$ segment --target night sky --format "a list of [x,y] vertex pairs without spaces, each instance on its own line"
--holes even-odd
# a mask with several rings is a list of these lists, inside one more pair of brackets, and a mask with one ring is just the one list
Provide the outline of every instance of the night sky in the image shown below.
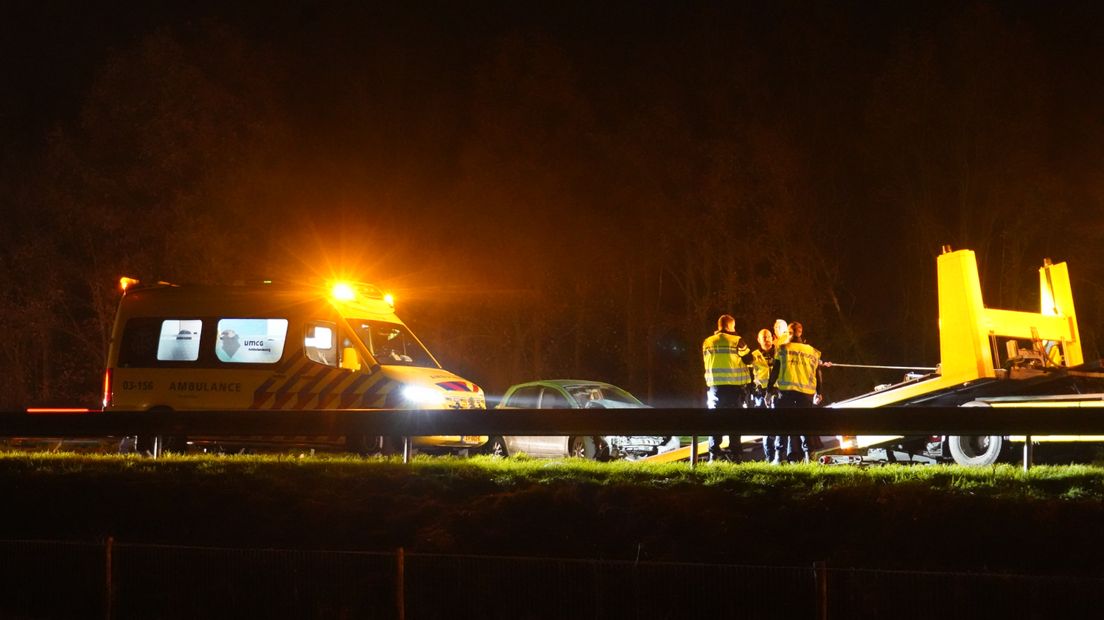
[[[6,2],[0,10],[0,66],[8,84],[0,92],[2,230],[0,324],[14,339],[0,354],[2,404],[87,400],[96,393],[120,274],[185,283],[356,276],[395,291],[402,315],[445,365],[496,393],[521,380],[575,376],[616,382],[656,404],[697,403],[702,398],[700,344],[721,312],[733,313],[745,338],[779,317],[804,322],[810,342],[838,362],[931,365],[938,361],[934,261],[943,244],[977,251],[988,306],[1037,310],[1036,271],[1044,257],[1069,262],[1087,358],[1097,357],[1104,314],[1104,12],[1096,2],[685,2],[139,3]],[[825,378],[836,400],[898,376],[837,370]]]

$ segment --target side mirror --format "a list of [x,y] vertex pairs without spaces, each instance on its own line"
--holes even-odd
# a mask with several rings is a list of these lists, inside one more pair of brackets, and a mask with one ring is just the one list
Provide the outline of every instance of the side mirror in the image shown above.
[[353,347],[344,347],[342,351],[341,368],[353,371],[359,371],[361,367],[357,350]]

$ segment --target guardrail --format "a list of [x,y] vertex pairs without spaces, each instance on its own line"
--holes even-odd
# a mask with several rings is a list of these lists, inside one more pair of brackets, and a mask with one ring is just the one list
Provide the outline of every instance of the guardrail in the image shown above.
[[30,413],[23,411],[0,412],[0,437],[96,437],[138,435],[235,436],[343,435],[352,434],[401,436],[464,435],[707,435],[732,432],[749,435],[772,434],[848,435],[1104,435],[1104,408],[1037,408],[883,407],[875,409],[748,409],[708,410],[699,408],[550,410],[255,410],[144,412]]
[[[703,436],[734,433],[741,435],[883,435],[913,436],[936,435],[1026,435],[1022,464],[1026,471],[1033,459],[1032,435],[1104,435],[1104,408],[885,407],[874,409],[746,409],[706,410],[701,408],[550,410],[514,409],[500,410],[275,410],[110,412],[61,410],[0,412],[0,437],[39,437],[184,436],[213,438],[241,436],[264,437],[310,436],[404,436],[403,461],[410,457],[409,437],[437,435],[680,435]],[[696,463],[697,452],[691,451],[691,465]],[[155,442],[154,455],[160,453],[160,441]]]

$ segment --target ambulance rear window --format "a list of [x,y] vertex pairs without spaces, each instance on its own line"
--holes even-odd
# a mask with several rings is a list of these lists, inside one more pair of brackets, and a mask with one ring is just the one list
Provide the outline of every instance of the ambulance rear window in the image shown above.
[[140,317],[129,319],[126,323],[120,344],[118,361],[119,367],[152,367],[158,365],[158,357],[161,345],[159,337],[167,320],[157,318]]
[[219,320],[217,326],[217,342],[215,348],[217,358],[222,362],[235,363],[271,364],[279,361],[282,356],[288,327],[288,320],[279,318],[245,319],[228,318]]

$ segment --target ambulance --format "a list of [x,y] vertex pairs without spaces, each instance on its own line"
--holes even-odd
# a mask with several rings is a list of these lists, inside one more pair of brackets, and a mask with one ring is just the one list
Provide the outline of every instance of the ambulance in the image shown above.
[[[120,279],[122,293],[110,343],[103,392],[103,411],[374,409],[486,409],[482,388],[444,369],[395,312],[393,298],[370,284],[337,282],[314,286],[281,285],[267,282],[250,285],[176,285],[163,282],[147,285],[131,278]],[[388,446],[384,438],[296,437],[278,443],[329,446],[367,453]],[[456,452],[481,446],[487,436],[433,436],[415,438],[412,444],[423,451]],[[158,453],[162,447],[182,452],[187,442],[206,443],[202,438],[168,438],[140,437],[131,439],[130,449]],[[239,438],[239,443],[254,444],[249,438]]]

